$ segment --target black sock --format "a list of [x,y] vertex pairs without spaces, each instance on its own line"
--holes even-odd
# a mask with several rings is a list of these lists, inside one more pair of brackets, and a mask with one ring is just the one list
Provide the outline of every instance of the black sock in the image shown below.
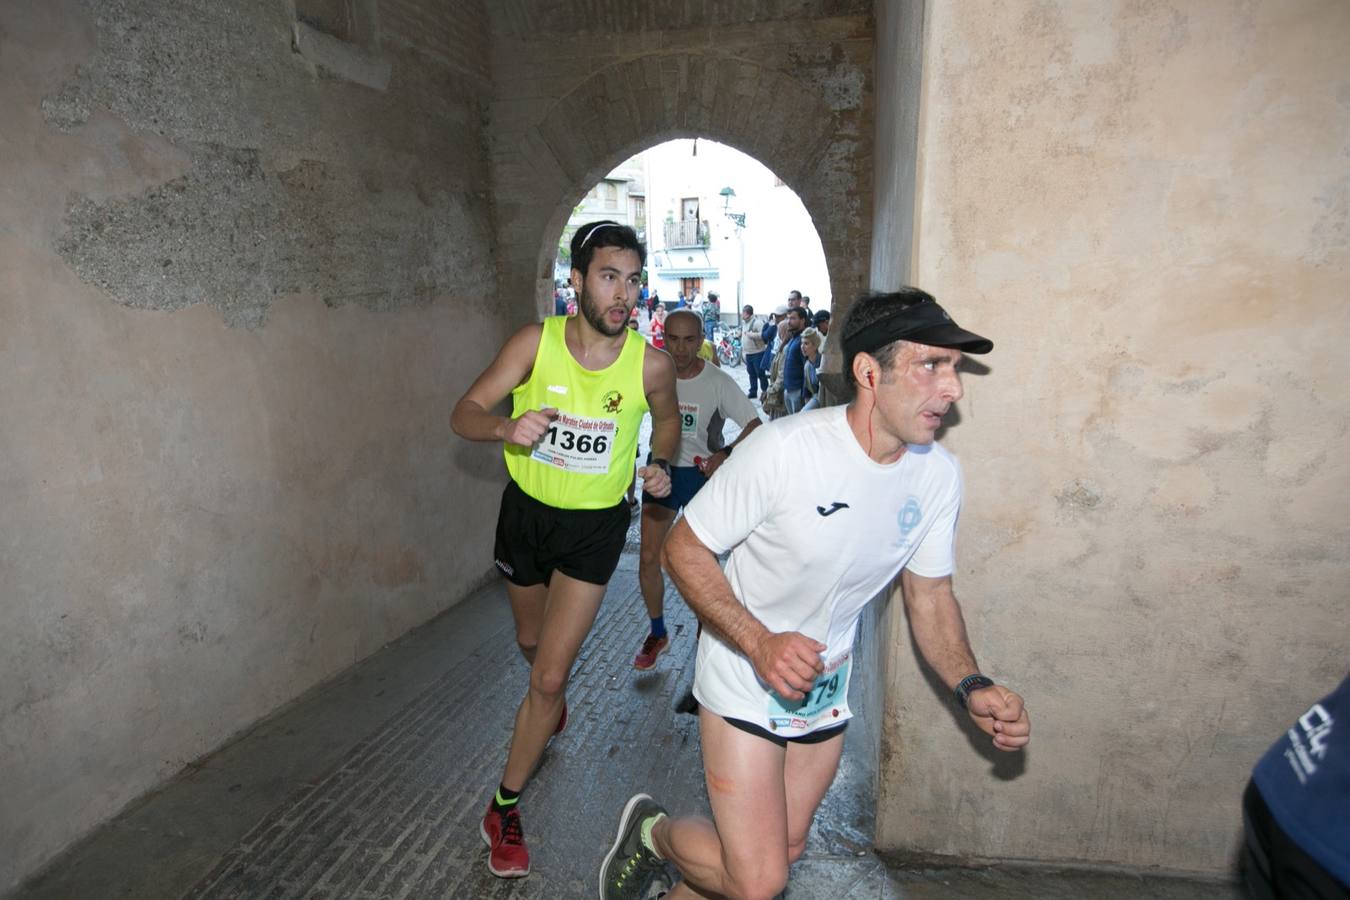
[[499,788],[492,802],[492,809],[497,812],[504,812],[513,808],[516,806],[521,795],[522,791],[512,791],[506,788],[503,783]]

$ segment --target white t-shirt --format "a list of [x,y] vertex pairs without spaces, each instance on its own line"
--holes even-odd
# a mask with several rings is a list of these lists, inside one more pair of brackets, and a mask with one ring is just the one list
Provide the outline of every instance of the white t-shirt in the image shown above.
[[724,447],[723,427],[726,420],[731,419],[742,427],[759,414],[733,377],[706,361],[702,371],[692,379],[676,379],[681,428],[680,448],[674,466],[695,466],[695,456],[706,458]]
[[724,571],[736,598],[771,632],[797,631],[826,644],[826,670],[805,702],[784,702],[759,679],[750,661],[736,648],[706,628],[699,642],[694,695],[713,713],[750,722],[788,738],[848,720],[847,687],[857,622],[864,607],[904,568],[927,578],[950,575],[954,566],[953,544],[961,497],[961,475],[956,459],[937,444],[909,447],[897,462],[884,466],[868,458],[847,424],[845,406],[836,406],[793,415],[755,429],[684,510],[685,518],[699,540],[715,553],[731,552]]

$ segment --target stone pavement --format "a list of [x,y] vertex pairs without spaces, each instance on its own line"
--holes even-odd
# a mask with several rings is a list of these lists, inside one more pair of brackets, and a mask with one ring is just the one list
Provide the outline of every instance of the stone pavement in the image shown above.
[[[706,811],[695,718],[670,711],[691,673],[693,617],[671,590],[667,616],[676,639],[652,673],[638,673],[630,662],[646,628],[637,586],[635,554],[627,552],[612,582],[595,629],[581,650],[569,693],[570,725],[550,746],[521,806],[534,869],[527,879],[500,881],[489,874],[477,821],[499,777],[516,706],[527,682],[502,585],[496,581],[465,602],[277,714],[101,829],[14,895],[23,898],[583,898],[596,896],[595,875],[626,797],[638,790],[650,792],[677,814]],[[1070,872],[1011,867],[906,871],[890,869],[870,849],[872,774],[865,767],[864,728],[849,730],[843,769],[817,817],[805,857],[794,867],[788,898],[1188,898],[1240,896],[1228,885],[1116,873]]]

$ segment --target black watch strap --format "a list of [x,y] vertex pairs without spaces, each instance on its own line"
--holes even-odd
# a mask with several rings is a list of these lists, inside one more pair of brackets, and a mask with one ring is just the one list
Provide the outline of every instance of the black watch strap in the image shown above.
[[662,469],[668,477],[671,473],[671,467],[669,461],[663,458],[655,457],[650,460],[650,465],[656,466]]
[[979,689],[994,686],[995,682],[983,674],[975,673],[965,677],[959,682],[954,691],[955,696],[963,709],[968,707],[968,701],[970,693]]

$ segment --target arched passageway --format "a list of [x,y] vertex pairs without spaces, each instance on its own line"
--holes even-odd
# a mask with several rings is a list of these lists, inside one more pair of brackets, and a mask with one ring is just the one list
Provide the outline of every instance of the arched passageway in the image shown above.
[[521,298],[520,319],[532,316],[550,297],[555,241],[575,204],[596,181],[632,154],[672,138],[707,137],[753,156],[778,174],[802,199],[821,237],[835,301],[855,295],[866,283],[870,242],[870,176],[865,170],[866,147],[870,145],[870,103],[864,71],[870,63],[870,41],[850,41],[845,33],[834,50],[843,59],[832,82],[822,83],[753,60],[761,45],[735,47],[736,33],[705,39],[723,45],[691,51],[656,51],[580,73],[569,89],[561,78],[559,93],[546,104],[536,98],[510,96],[512,83],[503,84],[507,95],[494,106],[496,115],[518,123],[514,135],[493,147],[498,202],[499,274],[503,298]]
[[606,218],[634,227],[647,246],[647,287],[650,296],[672,305],[684,298],[719,296],[723,324],[737,324],[743,304],[762,315],[785,303],[788,292],[795,289],[808,299],[812,310],[831,309],[832,292],[823,247],[813,220],[801,200],[777,173],[741,151],[707,139],[675,139],[647,148],[619,164],[592,187],[573,208],[559,235],[546,236],[543,252],[547,256],[556,240],[555,280],[561,284],[570,274],[570,238],[582,224]]

